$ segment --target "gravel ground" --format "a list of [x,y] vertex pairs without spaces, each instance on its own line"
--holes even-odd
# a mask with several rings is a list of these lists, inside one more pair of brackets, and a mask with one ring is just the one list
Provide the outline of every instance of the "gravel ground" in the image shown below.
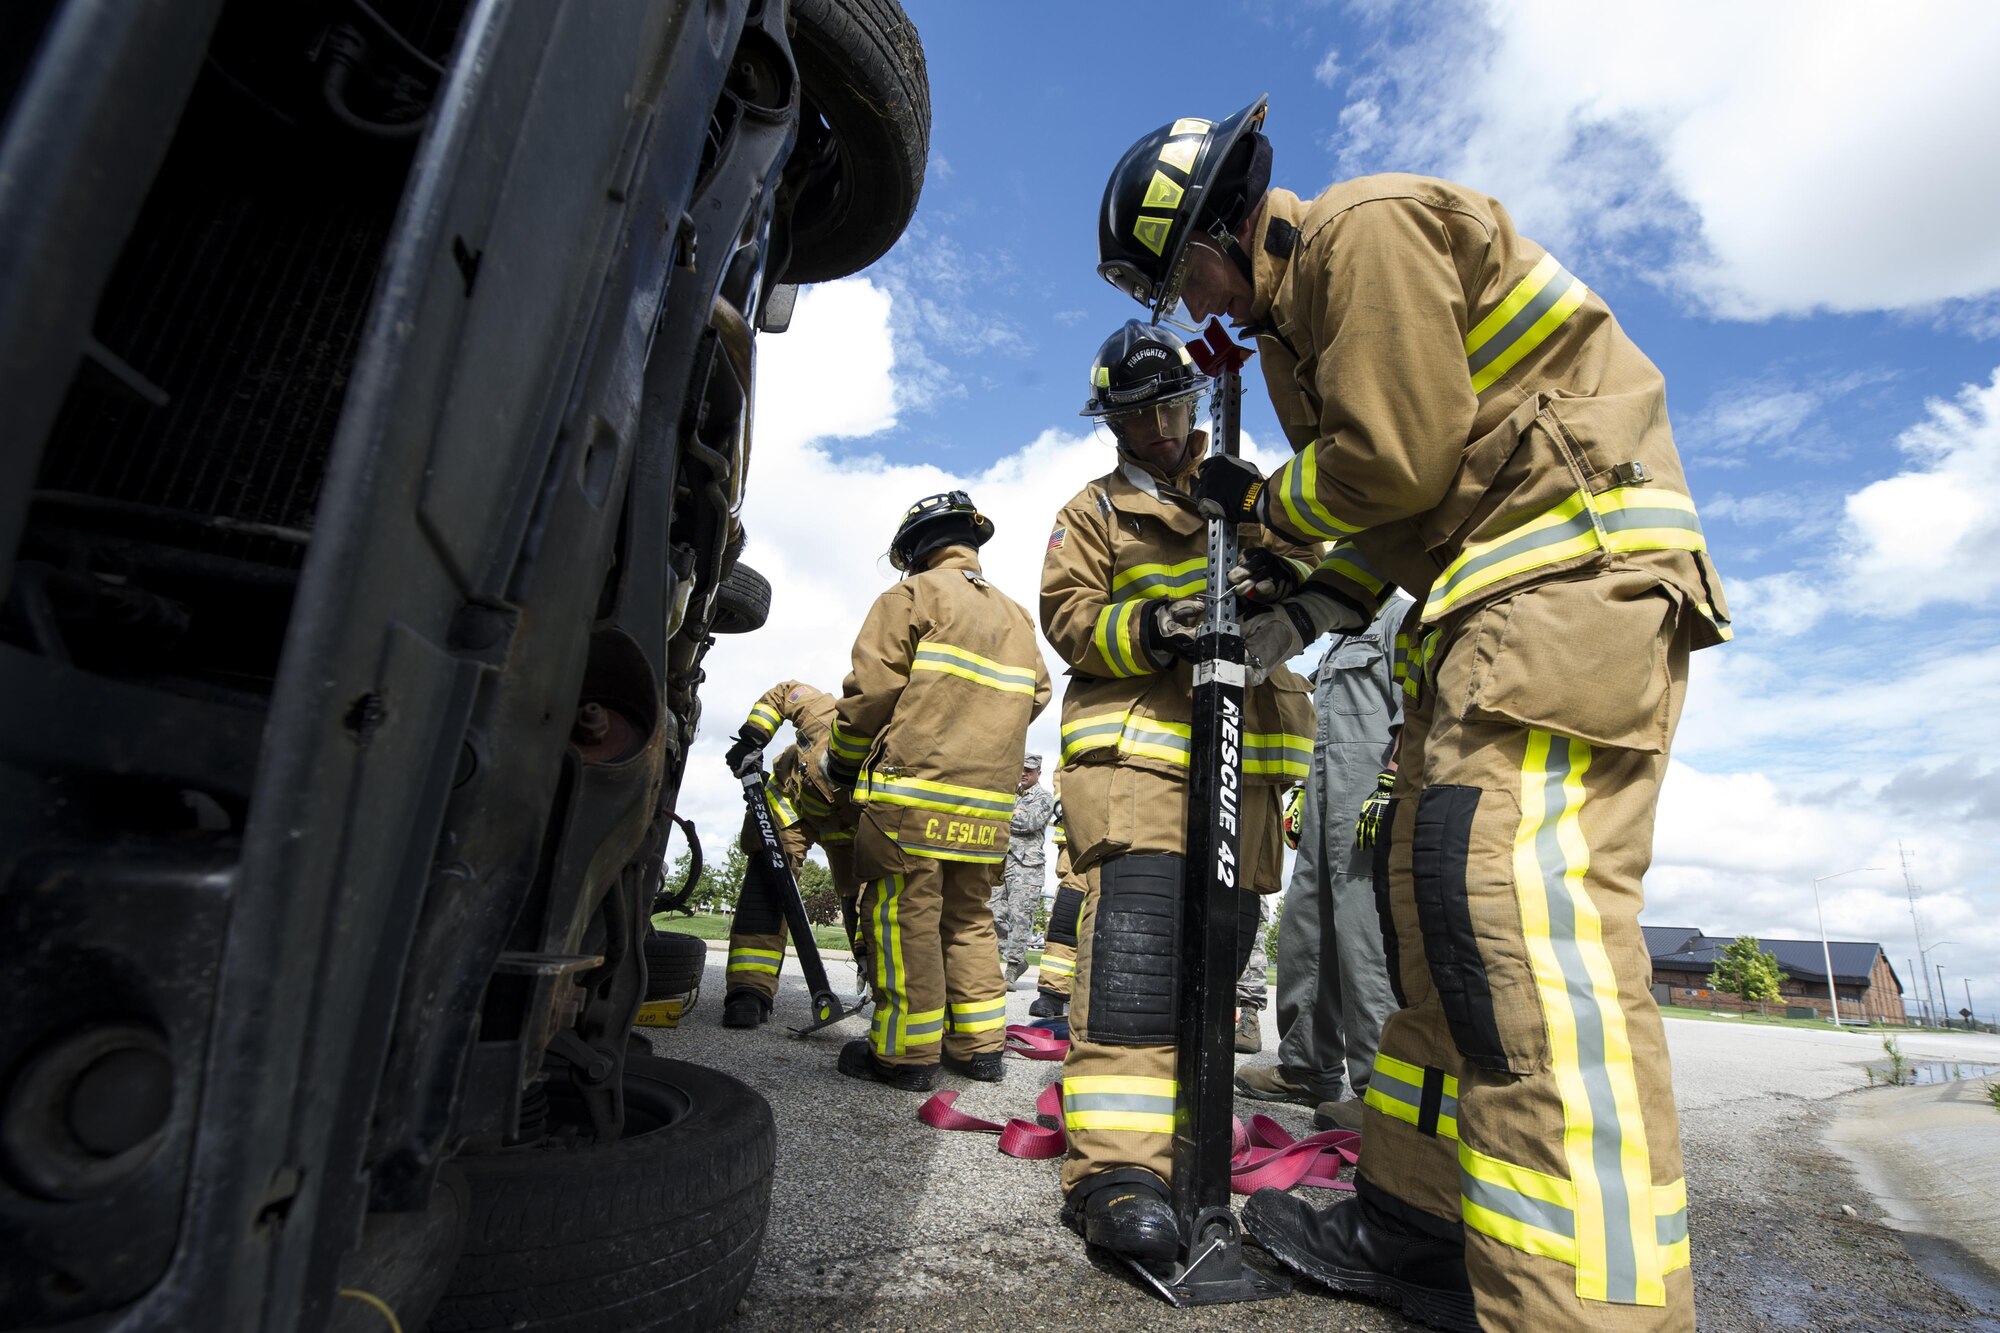
[[[831,1067],[841,1042],[866,1031],[860,1016],[798,1041],[786,1029],[805,1020],[805,989],[788,966],[772,1023],[749,1033],[719,1027],[722,954],[711,953],[702,1002],[680,1029],[653,1034],[660,1053],[726,1069],[764,1092],[778,1114],[779,1156],[771,1219],[757,1276],[740,1311],[744,1325],[766,1329],[1064,1329],[1118,1325],[1122,1333],[1158,1329],[1404,1329],[1413,1326],[1375,1307],[1330,1298],[1315,1289],[1257,1304],[1177,1312],[1086,1257],[1080,1240],[1057,1223],[1059,1161],[1027,1162],[1001,1156],[990,1134],[936,1132],[914,1117],[921,1097],[838,1076]],[[1840,1098],[1865,1086],[1864,1066],[1881,1061],[1879,1039],[1855,1034],[1669,1020],[1687,1156],[1698,1314],[1703,1329],[2000,1329],[1920,1270],[1848,1170],[1818,1139]],[[1003,1084],[978,1084],[946,1074],[937,1086],[960,1089],[959,1110],[993,1120],[1032,1115],[1034,1098],[1060,1066],[1009,1057]],[[1910,1056],[2000,1061],[2000,1040],[1944,1035],[1904,1039]],[[1308,1108],[1256,1104],[1296,1135],[1311,1132]],[[1009,1021],[1025,1022],[1033,991],[1009,997]],[[829,962],[837,986],[853,977],[849,963]],[[1266,1054],[1241,1061],[1268,1060],[1276,1035],[1266,1022]],[[1337,1196],[1308,1189],[1316,1204]]]

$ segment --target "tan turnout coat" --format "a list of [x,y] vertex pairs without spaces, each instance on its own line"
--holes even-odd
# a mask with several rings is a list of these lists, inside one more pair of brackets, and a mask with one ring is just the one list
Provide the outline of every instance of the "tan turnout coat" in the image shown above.
[[1268,480],[1266,504],[1270,525],[1293,537],[1333,542],[1317,580],[1372,609],[1392,581],[1418,598],[1426,625],[1541,583],[1609,572],[1640,571],[1696,611],[1692,646],[1716,644],[1730,635],[1720,580],[1709,558],[1668,423],[1663,378],[1595,294],[1536,243],[1520,235],[1498,201],[1442,180],[1393,173],[1339,182],[1311,201],[1272,189],[1253,242],[1255,331],[1272,400],[1297,455]]
[[862,767],[852,797],[860,816],[857,846],[858,868],[864,879],[908,871],[911,857],[999,865],[1004,859],[1029,722],[1046,706],[1052,689],[1027,612],[984,578],[972,549],[952,546],[930,568],[890,586],[874,603],[858,636],[828,741],[836,759]]

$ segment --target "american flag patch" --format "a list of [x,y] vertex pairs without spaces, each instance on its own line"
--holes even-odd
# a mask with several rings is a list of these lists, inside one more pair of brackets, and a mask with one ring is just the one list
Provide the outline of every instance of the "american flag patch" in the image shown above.
[[1047,545],[1047,550],[1055,550],[1061,547],[1066,540],[1067,532],[1066,527],[1056,527],[1051,533]]

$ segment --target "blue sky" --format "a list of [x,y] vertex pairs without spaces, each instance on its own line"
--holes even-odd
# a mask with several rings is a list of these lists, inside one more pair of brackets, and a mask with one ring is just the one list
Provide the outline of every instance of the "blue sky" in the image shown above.
[[[1938,2],[1896,10],[1845,2],[1604,6],[1551,2],[1003,6],[905,0],[927,47],[934,109],[932,164],[914,226],[866,275],[806,292],[792,333],[761,341],[758,441],[749,505],[750,557],[778,586],[771,628],[716,652],[702,750],[719,748],[763,685],[793,674],[836,690],[855,624],[890,574],[877,558],[899,511],[924,490],[967,483],[1002,523],[988,569],[1032,611],[1041,536],[1056,508],[1109,461],[1075,415],[1096,343],[1138,308],[1095,277],[1095,210],[1109,166],[1134,137],[1179,115],[1220,116],[1267,92],[1277,183],[1309,196],[1341,177],[1392,168],[1443,175],[1490,193],[1601,295],[1666,375],[1676,436],[1739,622],[1736,644],[1700,654],[1662,815],[1648,920],[1725,932],[1813,934],[1812,877],[1861,865],[1897,869],[1899,839],[1913,851],[1925,927],[1957,995],[1966,975],[1983,1012],[2000,997],[2000,569],[2000,161],[1984,128],[2000,122],[2000,5]],[[1900,873],[1858,873],[1822,885],[1832,935],[1883,941],[1900,973],[1914,950]],[[687,803],[719,831],[734,806],[719,766],[698,760]],[[1279,438],[1253,374],[1244,421],[1253,441]],[[1054,709],[1034,739],[1052,743]]]

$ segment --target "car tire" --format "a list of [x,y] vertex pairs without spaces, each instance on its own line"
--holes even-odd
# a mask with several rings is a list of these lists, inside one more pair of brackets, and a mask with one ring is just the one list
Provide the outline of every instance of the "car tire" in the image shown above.
[[771,584],[754,569],[739,562],[724,576],[717,592],[715,608],[710,623],[710,632],[718,634],[748,633],[761,628],[768,619],[771,597]]
[[709,952],[704,941],[686,934],[655,930],[643,941],[647,967],[646,999],[653,1000],[688,994],[699,988]]
[[[628,1136],[608,1146],[562,1147],[554,1136],[542,1147],[458,1158],[471,1195],[462,1256],[427,1326],[434,1333],[507,1329],[533,1333],[666,1333],[712,1329],[730,1317],[749,1283],[764,1235],[775,1156],[775,1126],[770,1106],[758,1092],[716,1071],[673,1060],[627,1055],[625,1084]],[[551,1123],[584,1120],[581,1104],[551,1087]]]
[[897,0],[791,0],[792,46],[801,82],[802,120],[817,114],[831,130],[840,169],[831,179],[804,190],[792,213],[789,261],[782,277],[788,284],[825,281],[856,273],[886,253],[907,226],[920,196],[927,162],[931,113],[926,61],[915,29]]

